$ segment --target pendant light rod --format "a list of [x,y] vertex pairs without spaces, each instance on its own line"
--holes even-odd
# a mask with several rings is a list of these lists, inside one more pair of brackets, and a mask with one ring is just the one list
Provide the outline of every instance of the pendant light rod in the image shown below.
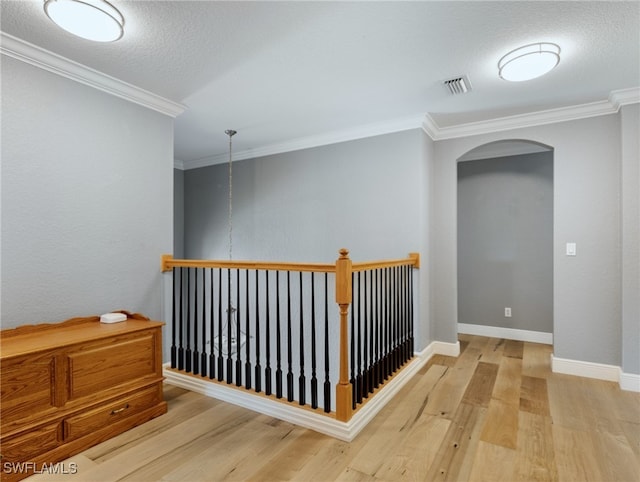
[[228,235],[229,239],[228,243],[229,253],[229,260],[232,261],[232,236],[233,232],[232,213],[232,187],[233,183],[232,168],[232,137],[238,132],[229,128],[228,130],[225,130],[225,134],[227,134],[229,138],[229,151],[228,174],[229,191],[228,206]]

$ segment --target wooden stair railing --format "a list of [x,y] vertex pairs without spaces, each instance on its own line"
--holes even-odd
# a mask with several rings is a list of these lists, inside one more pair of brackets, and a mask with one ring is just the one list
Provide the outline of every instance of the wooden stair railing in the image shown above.
[[[170,255],[162,256],[162,272],[173,271],[171,368],[221,383],[232,384],[306,406],[306,391],[310,390],[311,408],[331,412],[331,393],[330,366],[336,362],[330,356],[337,350],[330,346],[330,320],[327,289],[329,273],[335,276],[335,301],[339,308],[339,344],[337,351],[339,361],[339,379],[335,387],[335,418],[346,423],[361,404],[413,356],[413,268],[419,268],[419,255],[413,252],[405,259],[352,263],[347,249],[341,249],[335,264],[175,259]],[[323,369],[323,407],[319,407],[317,368]],[[320,358],[325,364],[317,363],[317,327],[325,336]],[[300,290],[292,311],[291,285],[295,283]],[[305,357],[312,361],[309,383],[305,372]],[[299,337],[298,352],[291,348],[296,344],[291,335],[296,329]],[[315,287],[319,284],[325,288],[317,304]],[[298,397],[295,401],[294,370],[298,376]],[[287,302],[281,305],[281,285],[286,293]],[[287,341],[286,361],[282,353],[283,340]],[[246,339],[245,345],[239,345],[241,331]],[[301,366],[291,370],[294,357]],[[305,355],[305,345],[311,346],[311,355]],[[323,322],[317,322],[317,315],[321,315]],[[275,394],[271,385],[275,377]],[[307,320],[303,313],[310,313]]]

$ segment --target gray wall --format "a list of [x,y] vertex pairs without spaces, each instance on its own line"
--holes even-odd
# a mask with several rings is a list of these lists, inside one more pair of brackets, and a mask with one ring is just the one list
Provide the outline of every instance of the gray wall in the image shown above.
[[[425,201],[426,162],[431,142],[420,129],[254,159],[238,161],[233,164],[233,258],[281,261],[334,262],[341,247],[349,248],[353,261],[360,261],[406,257],[409,252],[423,251],[426,245],[427,205]],[[228,166],[224,164],[185,171],[185,255],[189,258],[228,259]],[[419,345],[425,346],[429,333],[428,322],[429,310],[427,305],[420,307]],[[427,279],[427,270],[420,270],[420,280]],[[420,289],[429,289],[426,282]]]
[[[553,152],[539,153],[478,160],[458,163],[457,207],[458,257],[458,322],[552,333],[553,323]],[[504,307],[512,308],[512,317],[504,317]]]
[[[638,172],[637,106],[627,106],[618,114],[435,142],[421,131],[411,131],[234,163],[234,259],[332,261],[339,247],[349,247],[354,260],[404,255],[417,249],[421,252],[419,348],[434,340],[456,343],[458,318],[457,253],[457,160],[468,151],[487,143],[504,140],[528,140],[554,148],[554,191],[553,280],[554,352],[559,357],[621,366],[624,350],[624,371],[636,374],[639,343],[636,286],[640,285],[637,264],[637,221],[638,191],[635,177],[623,184],[622,173]],[[190,257],[227,257],[227,166],[213,166],[185,172],[185,256]],[[565,257],[565,242],[577,242],[578,256]]]
[[621,113],[622,171],[622,305],[622,347],[623,353],[622,366],[624,372],[640,375],[640,193],[640,104],[622,106]]
[[[457,168],[457,159],[473,148],[491,142],[508,139],[531,140],[554,148],[554,352],[557,357],[616,365],[621,365],[621,266],[623,262],[621,251],[620,189],[621,185],[620,133],[620,115],[609,115],[592,118],[435,142],[435,175],[437,215],[431,225],[435,238],[432,255],[436,261],[432,279],[439,280],[438,295],[432,300],[436,316],[431,320],[434,333],[443,341],[456,340],[457,302],[456,274],[457,270]],[[578,255],[574,258],[565,256],[565,242],[576,242]]]
[[2,174],[1,319],[3,328],[29,323],[61,321],[70,317],[94,315],[121,308],[159,318],[162,312],[162,288],[159,262],[161,254],[172,252],[173,172],[173,120],[166,116],[2,55]]
[[178,259],[184,257],[184,171],[178,169],[174,169],[173,185],[174,199],[174,209],[173,213],[174,217],[174,225],[173,229],[174,235],[174,243],[173,256]]

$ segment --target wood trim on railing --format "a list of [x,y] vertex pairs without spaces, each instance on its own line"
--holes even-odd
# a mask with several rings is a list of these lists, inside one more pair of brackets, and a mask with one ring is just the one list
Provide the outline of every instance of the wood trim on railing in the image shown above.
[[419,253],[410,253],[408,258],[393,260],[384,260],[364,262],[353,262],[352,267],[354,272],[364,271],[368,270],[402,266],[412,266],[419,269],[420,259]]
[[[169,254],[164,254],[161,259],[161,271],[165,272],[169,271],[174,267],[223,268],[229,268],[289,271],[318,272],[336,272],[336,264],[314,263],[270,262],[256,261],[247,261],[205,260],[183,259],[175,259]],[[408,265],[416,268],[420,268],[420,257],[419,253],[409,253],[409,257],[404,259],[370,261],[352,263],[352,271],[356,272],[368,270]]]
[[340,356],[339,377],[339,381],[336,387],[336,416],[337,420],[346,422],[352,417],[352,387],[349,377],[349,354],[348,319],[347,321],[349,307],[352,301],[352,284],[351,280],[352,270],[352,263],[348,256],[349,253],[347,249],[340,249],[340,257],[336,262],[336,273],[335,277],[336,293],[336,302],[339,306],[340,310],[340,343],[339,350]]
[[263,270],[294,271],[311,272],[335,272],[336,268],[334,264],[316,263],[265,262],[261,261],[248,261],[204,260],[182,259],[175,259],[170,255],[162,255],[161,272],[169,271],[174,267],[220,268]]

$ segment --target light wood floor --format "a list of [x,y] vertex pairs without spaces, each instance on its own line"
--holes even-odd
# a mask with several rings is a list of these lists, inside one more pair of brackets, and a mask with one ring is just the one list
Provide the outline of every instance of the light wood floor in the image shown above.
[[351,444],[168,385],[164,392],[169,405],[169,413],[69,459],[77,464],[77,474],[64,477],[39,475],[29,479],[34,482],[49,480],[90,481],[128,481],[307,480],[318,481],[349,480],[492,481],[543,480],[612,482],[640,480],[640,394],[621,391],[615,383],[550,373],[550,346],[460,334],[462,354],[457,358],[435,356]]

